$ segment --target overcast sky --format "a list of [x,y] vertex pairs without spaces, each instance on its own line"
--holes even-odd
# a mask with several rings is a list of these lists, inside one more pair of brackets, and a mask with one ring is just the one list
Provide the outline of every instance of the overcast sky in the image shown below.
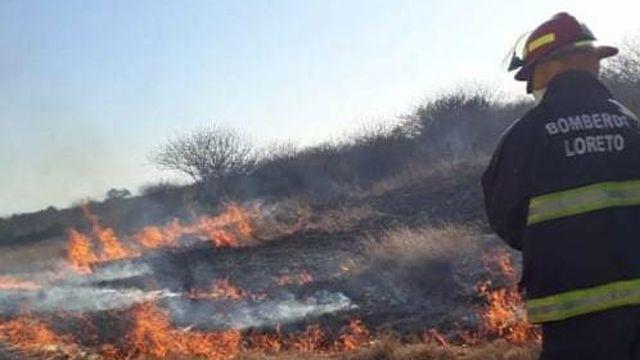
[[568,10],[587,23],[603,42],[619,43],[625,36],[638,32],[638,1],[527,1],[499,0],[491,1],[453,0],[443,1],[361,0],[179,1],[139,0],[133,1],[1,0],[0,13],[0,215],[40,209],[50,205],[62,207],[87,196],[101,198],[110,187],[137,189],[140,185],[172,176],[152,169],[147,160],[148,154],[166,139],[204,124],[221,124],[247,133],[260,143],[291,139],[302,144],[317,143],[350,130],[365,120],[392,119],[409,112],[418,102],[459,84],[486,83],[512,93],[523,90],[501,69],[501,62],[517,37],[560,10]]

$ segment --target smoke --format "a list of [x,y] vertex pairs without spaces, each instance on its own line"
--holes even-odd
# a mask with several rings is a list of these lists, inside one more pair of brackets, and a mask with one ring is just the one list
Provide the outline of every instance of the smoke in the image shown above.
[[91,287],[57,286],[33,291],[7,291],[0,293],[0,315],[13,314],[20,311],[19,306],[27,306],[30,311],[37,313],[45,313],[59,311],[95,312],[129,307],[138,303],[180,295],[165,291],[145,291],[137,289],[116,289]]
[[66,279],[65,282],[75,284],[84,284],[111,281],[130,279],[130,278],[152,274],[152,269],[147,264],[141,263],[122,262],[118,263],[113,263],[101,268],[96,269],[94,273],[86,275],[73,275]]
[[335,293],[324,290],[317,292],[310,296],[298,299],[294,294],[286,293],[281,295],[276,299],[263,300],[259,302],[250,301],[226,302],[196,302],[180,298],[170,298],[166,301],[174,319],[177,323],[207,328],[224,328],[243,329],[261,327],[268,327],[300,321],[308,318],[357,308],[348,297],[341,293]]

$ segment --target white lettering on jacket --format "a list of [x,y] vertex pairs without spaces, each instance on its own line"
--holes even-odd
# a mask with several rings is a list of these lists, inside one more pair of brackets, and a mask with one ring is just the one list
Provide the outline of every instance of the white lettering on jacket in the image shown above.
[[569,157],[579,156],[587,154],[613,152],[620,152],[624,151],[625,145],[625,140],[623,136],[619,134],[604,134],[602,135],[576,137],[572,139],[564,141],[565,155]]
[[552,136],[560,134],[565,134],[578,131],[597,129],[599,130],[610,129],[628,128],[632,127],[628,117],[624,115],[601,113],[597,113],[593,114],[587,114],[563,117],[545,124],[545,128],[548,134]]

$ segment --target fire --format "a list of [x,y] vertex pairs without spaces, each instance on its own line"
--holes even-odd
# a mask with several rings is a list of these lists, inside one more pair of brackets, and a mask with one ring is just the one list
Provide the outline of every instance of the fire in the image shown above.
[[289,342],[291,348],[301,352],[321,352],[326,349],[327,336],[324,332],[319,325],[310,325],[300,334],[291,337],[288,342]]
[[227,300],[239,300],[247,297],[248,295],[246,292],[232,285],[228,277],[224,279],[216,280],[213,284],[211,290],[204,292],[194,291],[190,294],[190,298],[197,299],[212,299],[216,300],[220,299]]
[[264,293],[252,293],[239,288],[232,284],[228,277],[221,279],[215,280],[212,284],[209,290],[202,291],[200,290],[192,290],[188,295],[189,298],[197,300],[203,300],[207,299],[212,300],[230,300],[235,301],[248,298],[254,301],[264,300],[268,296]]
[[91,273],[91,265],[98,262],[98,256],[94,253],[90,239],[85,235],[74,229],[68,229],[68,242],[67,257],[72,266],[80,273]]
[[146,248],[175,247],[179,246],[179,240],[181,236],[190,235],[205,241],[211,241],[215,247],[237,247],[245,245],[242,241],[251,238],[253,233],[252,219],[255,215],[255,212],[241,208],[238,204],[230,203],[224,212],[215,216],[199,216],[193,224],[182,224],[179,220],[174,219],[162,227],[150,226],[144,228],[138,233],[133,236],[136,242]]
[[173,358],[183,356],[193,356],[206,359],[226,359],[234,357],[240,351],[241,335],[239,331],[231,330],[216,332],[197,332],[185,331],[174,328],[171,324],[169,314],[152,303],[145,303],[133,308],[133,314],[134,322],[133,327],[126,339],[129,346],[128,353],[138,354],[141,358]]
[[[180,237],[190,235],[202,241],[211,241],[215,247],[237,247],[247,245],[253,234],[253,222],[256,212],[245,209],[231,202],[223,213],[215,216],[201,216],[191,224],[182,224],[178,219],[174,219],[162,226],[146,226],[129,237],[134,243],[138,245],[138,249],[127,246],[120,240],[114,229],[101,225],[97,216],[91,212],[87,204],[81,207],[84,215],[91,225],[91,234],[84,234],[72,228],[68,230],[68,246],[67,257],[72,266],[80,273],[90,273],[93,264],[139,257],[145,249],[154,249],[180,246]],[[94,248],[95,244],[99,244],[99,251]]]
[[92,227],[92,232],[94,236],[100,244],[102,249],[102,253],[99,260],[101,262],[112,261],[139,256],[139,253],[124,246],[119,240],[114,230],[108,227],[104,227],[100,224],[97,216],[90,211],[89,207],[86,204],[81,207],[84,215],[90,222]]
[[[90,273],[93,264],[118,260],[140,256],[140,253],[123,245],[112,228],[102,226],[97,216],[91,212],[88,205],[83,205],[81,208],[86,219],[88,219],[92,227],[91,236],[82,233],[71,227],[68,231],[68,240],[67,259],[76,270],[81,273]],[[101,245],[99,254],[94,248],[94,240]]]
[[230,246],[234,247],[239,245],[232,231],[225,229],[232,225],[238,236],[245,239],[251,237],[253,231],[250,214],[235,204],[230,204],[224,213],[215,217],[208,217],[204,216],[199,218],[195,225],[196,232],[202,236],[211,240],[216,247]]
[[361,319],[353,318],[339,336],[339,340],[336,344],[339,350],[346,351],[354,350],[362,347],[371,343],[370,332],[364,324]]
[[276,353],[284,350],[285,346],[282,335],[280,332],[279,327],[275,333],[255,334],[250,335],[249,338],[251,345],[251,349],[261,351],[267,353]]
[[182,226],[177,219],[174,219],[162,227],[152,226],[144,227],[141,231],[134,235],[134,240],[145,248],[153,249],[165,247],[176,247],[179,245],[178,240],[182,233]]
[[285,275],[278,277],[274,278],[275,283],[281,286],[294,285],[304,285],[313,282],[314,278],[307,270],[303,270],[303,271],[297,274],[293,275]]
[[481,328],[481,332],[487,335],[496,335],[516,344],[523,344],[531,342],[541,342],[541,337],[539,328],[534,326],[527,322],[525,314],[522,296],[517,286],[516,276],[516,272],[511,264],[509,256],[506,252],[501,252],[488,261],[496,263],[502,277],[506,279],[510,285],[506,288],[493,288],[491,281],[486,281],[477,285],[478,292],[485,297],[487,304],[480,315],[482,320]]
[[0,276],[0,290],[36,290],[42,287],[34,282],[21,280],[7,276]]
[[20,351],[30,353],[57,352],[75,353],[79,348],[75,345],[70,337],[60,336],[53,332],[48,325],[43,322],[27,316],[23,316],[6,322],[0,323],[0,341],[9,344]]

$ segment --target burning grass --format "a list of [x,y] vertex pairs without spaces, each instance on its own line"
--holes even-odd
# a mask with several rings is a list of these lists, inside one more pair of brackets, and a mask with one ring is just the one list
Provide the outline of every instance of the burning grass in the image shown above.
[[[73,328],[57,325],[46,315],[20,315],[0,322],[0,342],[22,353],[43,357],[51,355],[74,359],[82,358],[123,360],[134,359],[307,359],[322,358],[363,360],[380,359],[536,359],[540,340],[539,330],[527,324],[522,307],[522,299],[516,285],[517,271],[512,267],[507,253],[496,252],[485,258],[484,265],[491,280],[481,281],[473,290],[481,303],[478,307],[477,328],[460,330],[457,334],[430,329],[409,339],[406,334],[394,336],[377,328],[369,328],[355,312],[342,316],[342,327],[326,327],[320,322],[284,331],[278,326],[257,329],[231,328],[207,330],[194,326],[178,327],[163,301],[148,299],[127,309],[122,308],[107,312],[107,320],[89,316]],[[215,247],[243,247],[253,242],[255,213],[231,203],[220,215],[199,217],[189,224],[174,220],[160,226],[145,227],[132,235],[119,237],[115,230],[102,225],[88,207],[83,210],[92,228],[86,234],[71,228],[68,232],[68,259],[81,278],[88,277],[96,264],[142,256],[155,249],[180,247],[185,236],[209,242]],[[362,272],[382,272],[392,273],[394,290],[404,281],[413,287],[417,284],[454,282],[450,274],[436,271],[425,264],[477,257],[482,252],[476,229],[445,224],[439,227],[401,228],[389,231],[367,243],[362,260],[350,259],[349,263],[340,263],[340,271],[349,276],[356,276]],[[223,274],[212,281],[209,288],[171,294],[189,301],[213,303],[223,307],[233,302],[237,304],[256,303],[266,299],[266,294],[246,290],[231,281],[230,274]],[[307,271],[283,276],[271,276],[271,282],[288,289],[313,285],[316,275],[323,276],[314,267],[314,275]],[[3,276],[0,280],[0,290],[17,291],[46,291],[47,284]],[[57,316],[64,324],[65,316]]]
[[146,251],[166,247],[179,247],[182,236],[190,236],[201,241],[209,241],[216,247],[239,247],[248,245],[252,237],[253,228],[252,223],[257,214],[255,209],[245,209],[231,202],[222,213],[212,216],[200,216],[193,223],[183,224],[176,218],[162,226],[147,226],[134,234],[123,239],[119,238],[114,229],[101,225],[97,216],[90,211],[88,205],[82,206],[83,213],[91,226],[91,232],[85,234],[72,228],[68,230],[68,241],[67,258],[72,267],[80,273],[91,273],[93,265],[108,262],[139,257]]

